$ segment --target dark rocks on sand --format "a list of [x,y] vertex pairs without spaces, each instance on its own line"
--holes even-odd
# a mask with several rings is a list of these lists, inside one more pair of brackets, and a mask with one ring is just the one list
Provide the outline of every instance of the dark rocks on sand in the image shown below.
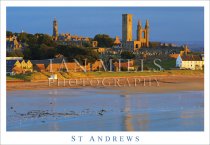
[[97,113],[102,116],[105,111],[106,113],[106,110],[102,109]]
[[102,116],[104,114],[100,112],[98,114]]

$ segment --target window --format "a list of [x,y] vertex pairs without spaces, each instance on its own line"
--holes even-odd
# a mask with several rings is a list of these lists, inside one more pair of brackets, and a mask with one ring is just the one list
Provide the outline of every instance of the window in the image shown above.
[[142,34],[142,38],[145,38],[145,32],[143,30]]
[[138,48],[138,44],[136,44],[136,48]]

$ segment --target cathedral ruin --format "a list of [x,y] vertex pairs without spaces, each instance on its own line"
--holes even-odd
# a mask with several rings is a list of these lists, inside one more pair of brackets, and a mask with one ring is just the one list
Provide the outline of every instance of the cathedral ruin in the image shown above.
[[140,19],[139,22],[138,20],[136,35],[137,35],[136,40],[133,40],[132,36],[133,34],[132,29],[132,22],[133,22],[132,18],[132,14],[122,14],[122,47],[124,50],[135,51],[139,50],[141,48],[149,47],[149,22],[147,19],[146,22],[145,27],[142,27]]

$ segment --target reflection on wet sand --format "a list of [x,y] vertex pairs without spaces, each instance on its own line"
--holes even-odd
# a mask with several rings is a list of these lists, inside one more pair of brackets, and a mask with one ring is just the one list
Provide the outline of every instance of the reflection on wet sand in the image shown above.
[[180,92],[160,94],[147,94],[141,93],[131,94],[120,91],[109,90],[109,95],[106,94],[104,89],[98,89],[88,88],[86,89],[70,89],[50,90],[28,91],[19,91],[9,92],[7,95],[7,131],[202,131],[204,128],[204,95],[203,91]]
[[126,131],[134,131],[133,125],[132,122],[132,115],[130,113],[130,99],[129,95],[122,95],[122,96],[124,100],[124,113],[125,111],[124,120],[124,126]]
[[[139,130],[144,131],[148,130],[148,124],[149,120],[148,118],[148,114],[132,114],[131,111],[132,106],[131,101],[131,97],[128,95],[122,95],[124,98],[124,105],[125,106],[124,113],[125,111],[124,120],[124,126],[126,131],[135,131],[134,127],[133,126],[133,122],[135,122],[135,124],[138,124],[137,128],[139,128],[135,130]],[[133,102],[137,108],[136,109],[142,108],[141,107],[141,103],[138,99],[137,101]],[[134,107],[133,109],[135,109]]]

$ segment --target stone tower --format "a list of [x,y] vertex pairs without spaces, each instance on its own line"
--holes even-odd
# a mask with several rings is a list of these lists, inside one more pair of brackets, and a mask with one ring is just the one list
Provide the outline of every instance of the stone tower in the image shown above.
[[140,43],[140,48],[143,47],[149,47],[149,22],[150,21],[146,20],[145,28],[142,28],[142,26],[140,21],[139,19],[137,26],[137,41],[141,42]]
[[58,23],[56,19],[57,18],[54,18],[53,25],[53,39],[56,40],[58,39]]
[[137,31],[137,41],[140,41],[141,39],[142,34],[140,33],[142,33],[142,29],[141,22],[142,21],[138,20]]
[[132,14],[123,14],[122,17],[122,41],[124,42],[128,41],[132,41]]
[[149,22],[150,21],[146,20],[145,31],[146,29],[146,47],[149,47]]

